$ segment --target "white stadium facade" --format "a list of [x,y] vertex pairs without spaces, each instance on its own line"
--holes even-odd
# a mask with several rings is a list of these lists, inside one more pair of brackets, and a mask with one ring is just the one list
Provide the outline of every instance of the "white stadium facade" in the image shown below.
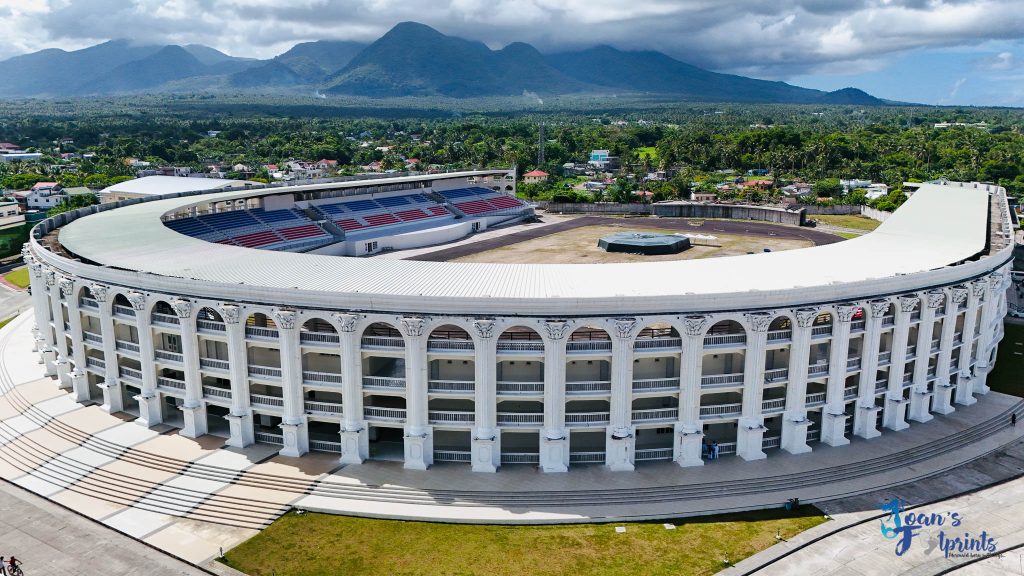
[[60,215],[37,225],[24,253],[31,270],[37,344],[49,372],[81,402],[100,402],[106,411],[135,413],[139,425],[176,425],[187,438],[214,432],[229,436],[228,445],[279,444],[283,455],[298,456],[312,450],[339,453],[342,463],[401,459],[407,469],[424,469],[436,462],[464,463],[467,471],[492,472],[507,464],[534,464],[546,472],[563,472],[585,463],[624,471],[654,459],[701,466],[705,444],[747,460],[763,459],[775,448],[795,454],[886,434],[973,403],[984,392],[1002,330],[1013,242],[1005,191],[989,184],[927,183],[875,231],[858,238],[813,248],[732,257],[633,264],[530,265],[429,262],[354,256],[451,241],[488,226],[532,215],[532,208],[515,199],[511,174],[495,170],[141,198]]

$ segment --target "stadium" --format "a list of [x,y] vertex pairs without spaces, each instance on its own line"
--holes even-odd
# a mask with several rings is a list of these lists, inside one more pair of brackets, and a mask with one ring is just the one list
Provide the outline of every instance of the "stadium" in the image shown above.
[[888,435],[972,404],[984,393],[1002,331],[1013,242],[1005,191],[989,184],[942,182],[924,185],[874,232],[846,241],[788,250],[696,259],[592,264],[524,264],[387,259],[378,253],[451,243],[492,228],[533,217],[533,208],[514,197],[514,176],[506,170],[483,170],[284,187],[170,194],[87,208],[48,219],[36,227],[24,255],[31,269],[36,344],[48,372],[79,401],[130,414],[144,427],[173,426],[186,438],[222,434],[229,446],[278,445],[284,456],[336,452],[342,464],[400,460],[405,469],[424,470],[441,463],[480,473],[525,463],[551,473],[598,466],[621,472],[663,460],[685,467],[705,465],[708,450],[751,461]]

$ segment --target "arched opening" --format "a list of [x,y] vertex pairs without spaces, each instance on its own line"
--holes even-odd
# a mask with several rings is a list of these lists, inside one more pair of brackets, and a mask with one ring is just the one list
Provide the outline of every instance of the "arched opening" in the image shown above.
[[135,317],[136,313],[130,302],[125,295],[117,292],[112,303],[112,312],[115,318],[121,318],[132,319]]
[[[321,400],[328,398],[327,391],[334,389],[340,392],[342,382],[341,375],[340,339],[333,325],[328,321],[318,318],[312,318],[305,321],[300,328],[300,342],[302,346],[302,376],[304,385],[320,388],[310,400]],[[334,395],[329,395],[329,401],[335,400]]]

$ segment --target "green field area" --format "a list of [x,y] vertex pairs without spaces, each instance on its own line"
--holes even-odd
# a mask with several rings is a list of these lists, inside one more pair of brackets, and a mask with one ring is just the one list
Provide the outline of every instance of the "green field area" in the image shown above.
[[[667,529],[662,522],[641,523],[528,526],[464,525],[369,519],[310,513],[288,513],[255,537],[227,553],[225,563],[252,576],[354,574],[361,576],[422,575],[552,576],[565,575],[609,576],[614,575],[710,575],[726,567],[724,558],[734,563],[776,543],[776,530],[786,539],[826,521],[822,513],[809,505],[790,512],[782,509],[675,520],[676,529]],[[626,533],[616,533],[615,526],[625,526]]]
[[23,267],[9,272],[4,275],[5,280],[21,288],[27,288],[30,283],[29,275],[27,267]]
[[813,215],[808,217],[826,225],[857,230],[871,231],[877,228],[881,222],[862,216],[856,215]]
[[991,389],[1000,392],[1017,396],[1024,396],[1024,325],[1004,322],[1005,334],[999,346],[996,363],[986,382]]
[[642,161],[646,158],[651,162],[657,162],[658,158],[658,153],[656,147],[650,146],[652,147],[640,147],[635,149],[634,151],[638,159]]
[[856,238],[862,235],[863,234],[844,232],[836,232],[835,234],[845,239],[849,239]]
[[31,226],[26,224],[0,230],[0,258],[4,258],[10,256],[18,254],[21,250],[24,243],[28,241],[28,237]]

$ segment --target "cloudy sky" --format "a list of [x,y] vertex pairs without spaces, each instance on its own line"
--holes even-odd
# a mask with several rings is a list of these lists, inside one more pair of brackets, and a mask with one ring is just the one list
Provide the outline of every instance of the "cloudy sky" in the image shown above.
[[855,86],[885,98],[937,104],[1024,105],[1024,10],[1019,0],[320,0],[0,0],[0,59],[46,48],[76,49],[114,38],[127,38],[146,43],[206,44],[236,56],[271,57],[302,41],[325,39],[373,40],[403,19],[426,23],[446,33],[483,41],[495,49],[515,40],[530,42],[543,51],[608,44],[621,48],[660,50],[682,60],[712,69],[826,89]]

